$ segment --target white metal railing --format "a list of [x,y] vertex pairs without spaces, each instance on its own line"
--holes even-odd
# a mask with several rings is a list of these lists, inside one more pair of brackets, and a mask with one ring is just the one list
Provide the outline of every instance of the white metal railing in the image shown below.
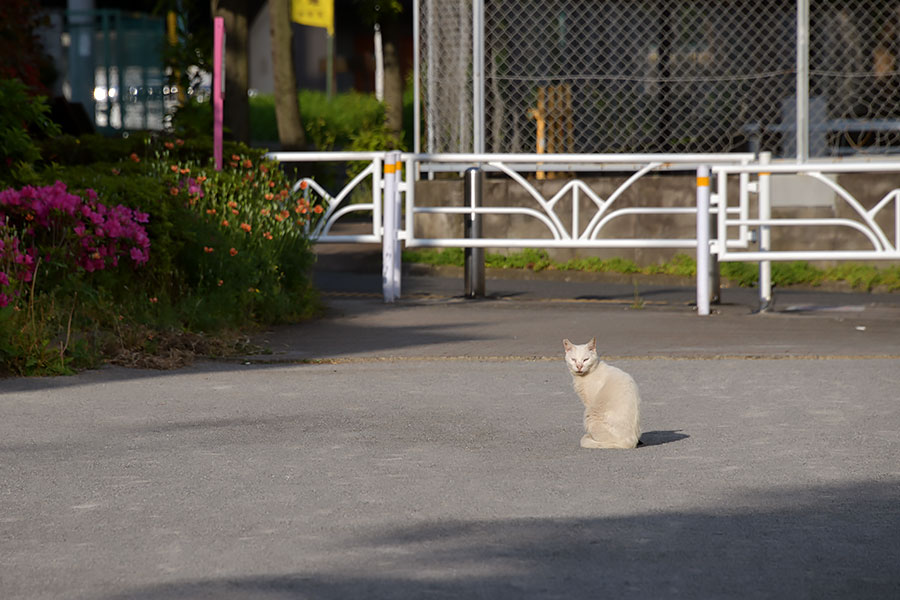
[[[386,153],[382,152],[272,152],[267,154],[266,158],[285,163],[328,163],[357,161],[370,163],[338,192],[333,194],[323,188],[321,184],[311,177],[302,177],[295,182],[292,189],[295,193],[304,185],[315,191],[320,197],[324,205],[324,212],[313,227],[307,226],[307,232],[311,240],[317,242],[340,243],[380,243],[382,239],[383,171],[382,167],[385,161]],[[330,233],[332,228],[339,219],[351,213],[371,211],[372,221],[371,232],[366,234],[334,235]],[[345,202],[359,185],[367,179],[371,179],[371,202],[353,203]]]
[[[371,163],[334,195],[308,176],[295,182],[295,191],[304,183],[322,198],[325,210],[308,235],[315,243],[382,243],[383,252],[383,293],[387,303],[400,298],[400,246],[486,248],[492,247],[587,248],[691,248],[697,251],[697,314],[709,314],[713,273],[717,261],[751,261],[760,263],[760,306],[763,310],[771,304],[771,262],[794,260],[900,260],[900,185],[867,209],[843,187],[824,175],[829,174],[879,172],[900,174],[900,160],[769,164],[769,154],[635,154],[631,155],[509,154],[420,154],[393,152],[274,152],[266,157],[293,163],[367,161]],[[473,167],[503,173],[521,186],[536,203],[531,207],[417,206],[415,194],[416,175],[430,171],[461,171]],[[771,210],[771,175],[791,174],[811,177],[830,187],[854,212],[857,218],[773,218]],[[547,236],[536,238],[415,237],[415,216],[426,214],[528,216],[544,227]],[[697,201],[695,206],[615,207],[616,201],[638,180],[650,172],[697,169]],[[845,227],[858,232],[871,248],[860,250],[775,250],[770,246],[773,227]],[[602,238],[604,228],[617,217],[648,214],[696,216],[696,235],[691,238]],[[580,179],[571,180],[547,199],[522,173],[556,170],[633,172],[621,185],[604,199]],[[353,235],[335,235],[330,232],[337,221],[352,212],[369,212],[371,232]],[[350,194],[369,178],[371,182],[371,202],[347,204]],[[571,226],[565,226],[559,210],[562,198],[571,195]],[[878,222],[893,207],[893,231],[886,232]],[[728,178],[738,177],[737,199],[729,198]],[[592,210],[585,215],[579,201],[582,196],[589,198]],[[751,216],[750,195],[757,194],[757,215]]]
[[[625,238],[603,237],[604,229],[616,218],[637,215],[695,215],[697,206],[616,207],[616,203],[633,184],[648,173],[673,170],[692,171],[698,164],[749,165],[756,155],[748,153],[716,154],[443,154],[327,152],[323,153],[274,152],[267,157],[284,162],[324,162],[371,161],[369,165],[337,193],[331,194],[312,178],[301,178],[295,184],[295,190],[304,183],[322,198],[325,208],[323,215],[308,233],[315,243],[339,242],[362,243],[381,242],[383,246],[383,284],[385,301],[392,301],[400,297],[400,242],[408,247],[523,248],[697,248],[697,238]],[[534,201],[534,206],[512,207],[417,206],[415,194],[415,178],[421,172],[431,170],[463,171],[471,167],[503,173],[518,184]],[[521,238],[510,237],[480,238],[461,237],[425,238],[415,236],[415,217],[427,214],[466,215],[526,215],[542,225],[546,231],[545,237]],[[569,182],[547,199],[523,174],[543,170],[591,172],[613,171],[633,173],[605,199],[595,192],[579,178]],[[333,235],[330,230],[345,215],[359,211],[372,211],[372,232],[361,235]],[[366,178],[372,178],[372,199],[370,203],[346,204],[346,198]],[[743,215],[749,210],[748,176],[740,176],[739,207],[731,209]],[[561,200],[571,196],[571,226],[565,227],[560,210]],[[582,215],[581,197],[589,199],[592,210]],[[732,243],[746,243],[746,228],[742,228],[742,238]]]
[[[406,222],[402,237],[408,247],[526,248],[531,247],[556,248],[696,248],[696,238],[602,238],[603,228],[616,218],[638,214],[649,215],[696,214],[696,206],[674,207],[668,206],[615,208],[616,201],[637,181],[648,173],[669,170],[692,170],[699,164],[750,164],[756,156],[750,153],[706,154],[403,154],[406,165],[405,208]],[[535,202],[534,207],[501,207],[417,206],[412,178],[420,171],[450,170],[461,171],[474,166],[489,171],[504,173],[521,187]],[[546,228],[548,237],[532,238],[421,238],[414,235],[414,218],[420,214],[507,215],[517,214],[532,217]],[[543,170],[576,170],[580,172],[603,171],[634,172],[605,199],[581,179],[572,179],[548,199],[522,173]],[[564,226],[557,209],[562,198],[571,197],[571,227]],[[579,199],[583,196],[591,200],[592,214],[582,215]],[[746,178],[742,178],[741,196],[745,205],[748,196]]]
[[[711,255],[722,261],[760,262],[760,306],[764,311],[772,302],[771,262],[801,260],[900,260],[900,188],[892,189],[868,209],[845,188],[824,175],[847,173],[900,173],[900,160],[798,163],[767,164],[766,156],[751,165],[719,165],[698,168],[697,303],[699,315],[709,314],[709,296],[706,286],[707,277],[703,275]],[[773,218],[771,211],[771,177],[778,174],[800,175],[814,179],[829,187],[852,211],[856,218],[836,217],[810,218]],[[801,250],[774,250],[771,246],[771,230],[776,227],[844,227],[860,233],[870,247],[857,250],[841,250],[809,248]],[[750,190],[758,194],[758,215],[754,219],[741,209],[737,217],[730,206],[727,186],[728,176],[757,175],[757,180]],[[728,237],[736,229],[741,230],[754,227],[759,230],[758,249],[752,251],[742,238],[735,240]],[[892,237],[879,225],[877,218],[893,206]],[[703,224],[710,222],[702,217],[705,212],[715,216],[716,239],[710,239],[710,230]],[[710,172],[715,182],[715,193],[711,191]]]

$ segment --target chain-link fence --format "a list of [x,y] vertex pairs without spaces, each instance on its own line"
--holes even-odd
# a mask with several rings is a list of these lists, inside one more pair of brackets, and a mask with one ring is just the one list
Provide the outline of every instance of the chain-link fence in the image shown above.
[[[798,3],[784,0],[421,0],[419,20],[423,149],[430,152],[476,151],[480,134],[485,152],[714,152],[768,150],[780,157],[797,155],[797,74],[805,72],[797,50]],[[809,7],[808,115],[801,112],[801,122],[808,121],[808,155],[813,157],[900,151],[900,3],[896,0],[818,0]],[[483,39],[483,132],[473,132],[473,74],[477,80],[479,39]],[[483,34],[473,28],[473,2],[483,2]]]

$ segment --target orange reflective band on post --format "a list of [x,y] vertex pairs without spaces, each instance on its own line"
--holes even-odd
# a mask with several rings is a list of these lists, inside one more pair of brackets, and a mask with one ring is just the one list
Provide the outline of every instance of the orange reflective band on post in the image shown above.
[[393,163],[386,163],[384,166],[384,172],[387,174],[391,174],[396,172],[396,165]]
[[769,172],[761,172],[757,174],[760,176],[771,176],[771,173]]
[[697,180],[697,186],[700,187],[708,187],[710,184],[710,178],[708,177],[697,177],[696,182]]

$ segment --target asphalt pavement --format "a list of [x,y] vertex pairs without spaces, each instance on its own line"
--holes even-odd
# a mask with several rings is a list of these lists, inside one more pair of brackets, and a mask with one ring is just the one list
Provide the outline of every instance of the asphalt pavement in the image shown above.
[[[777,289],[776,311],[758,314],[753,290],[723,290],[723,302],[709,318],[694,313],[691,287],[679,282],[489,278],[487,299],[466,299],[458,272],[406,272],[400,302],[384,304],[371,252],[337,268],[324,254],[316,275],[328,309],[324,318],[261,332],[254,340],[269,351],[226,361],[205,361],[172,372],[109,367],[68,377],[0,379],[0,598],[102,600],[428,598],[900,598],[900,305],[894,296]],[[634,375],[642,393],[643,447],[626,451],[580,449],[581,409],[562,359],[561,338],[583,341],[594,335],[605,359]]]

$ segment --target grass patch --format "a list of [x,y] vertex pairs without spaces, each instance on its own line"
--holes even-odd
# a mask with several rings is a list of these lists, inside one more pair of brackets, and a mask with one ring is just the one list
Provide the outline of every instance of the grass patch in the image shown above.
[[[669,275],[691,278],[696,276],[696,263],[693,257],[682,253],[676,254],[669,262],[642,266],[630,260],[616,257],[607,259],[595,257],[580,258],[562,262],[552,260],[545,250],[525,249],[505,255],[486,252],[485,265],[490,268],[571,271],[653,275]],[[900,266],[880,267],[849,263],[826,269],[818,269],[803,260],[784,263],[772,263],[772,283],[778,286],[804,285],[817,286],[831,282],[847,282],[854,290],[871,291],[878,286],[888,291],[900,290]],[[407,250],[403,252],[403,262],[436,265],[464,266],[464,250],[460,248]],[[740,287],[755,287],[758,283],[758,267],[756,263],[728,262],[720,264],[720,273],[723,278]]]

